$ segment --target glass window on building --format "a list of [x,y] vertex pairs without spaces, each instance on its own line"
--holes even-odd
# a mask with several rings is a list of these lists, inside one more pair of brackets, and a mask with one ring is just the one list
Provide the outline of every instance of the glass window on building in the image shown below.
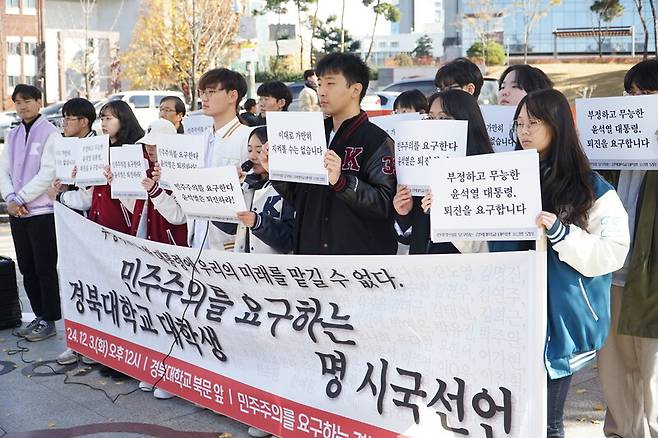
[[20,80],[19,76],[15,76],[9,75],[7,77],[7,82],[8,92],[12,92],[16,85],[20,84]]
[[37,54],[37,43],[33,42],[25,42],[24,45],[24,55],[27,56],[36,56]]
[[36,76],[25,76],[25,83],[31,85],[37,86],[37,80]]
[[16,55],[20,56],[20,42],[8,41],[7,44],[7,56]]
[[20,0],[5,0],[5,7],[6,13],[11,14],[16,14],[20,12],[19,8],[20,6]]
[[26,9],[36,9],[36,0],[23,0],[23,8]]

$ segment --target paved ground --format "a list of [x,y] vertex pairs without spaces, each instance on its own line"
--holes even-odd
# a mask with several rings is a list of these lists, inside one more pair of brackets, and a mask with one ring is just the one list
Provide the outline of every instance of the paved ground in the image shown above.
[[[179,399],[155,400],[151,394],[137,391],[121,396],[114,403],[110,399],[137,389],[136,381],[118,382],[100,376],[96,367],[74,365],[64,368],[53,362],[56,356],[65,349],[63,325],[60,321],[58,336],[36,343],[20,341],[7,330],[0,330],[0,437],[12,438],[69,437],[88,435],[96,437],[138,437],[142,436],[240,438],[247,436],[246,426]],[[598,384],[595,366],[590,367],[575,375],[567,403],[567,438],[585,438],[602,437],[603,400]],[[0,223],[0,255],[15,257],[8,225]],[[25,296],[21,291],[25,320],[31,319],[30,308]],[[54,374],[53,370],[59,373],[69,372],[69,376]],[[87,385],[73,384],[79,381]]]

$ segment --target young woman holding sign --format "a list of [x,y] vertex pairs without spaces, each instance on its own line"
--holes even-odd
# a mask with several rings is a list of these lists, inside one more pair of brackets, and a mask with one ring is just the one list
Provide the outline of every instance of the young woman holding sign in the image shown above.
[[[468,120],[467,147],[466,156],[478,155],[493,152],[485,124],[476,99],[472,95],[461,90],[450,89],[433,94],[429,100],[429,111],[430,119],[437,120]],[[392,202],[396,212],[396,222],[401,231],[405,233],[411,228],[410,244],[409,254],[442,253],[459,253],[456,247],[450,243],[443,243],[437,244],[430,242],[430,222],[429,215],[423,212],[421,197],[412,197],[411,191],[407,186],[400,185]]]
[[[563,410],[572,374],[587,364],[606,341],[610,320],[610,299],[611,273],[623,265],[629,246],[628,217],[614,188],[590,168],[587,158],[581,148],[567,99],[557,90],[547,89],[530,93],[521,100],[515,115],[514,128],[518,149],[536,149],[540,156],[540,173],[543,211],[536,218],[537,226],[545,229],[549,241],[547,258],[548,288],[548,323],[545,359],[548,375],[548,421],[547,438],[564,437],[563,422]],[[493,252],[496,245],[490,245]]]

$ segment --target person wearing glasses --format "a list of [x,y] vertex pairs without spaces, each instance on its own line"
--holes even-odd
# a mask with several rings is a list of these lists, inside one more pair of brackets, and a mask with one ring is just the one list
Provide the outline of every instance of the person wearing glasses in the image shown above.
[[[482,115],[475,97],[454,88],[433,94],[429,100],[429,114],[431,120],[468,120],[467,145],[466,156],[494,153],[491,144]],[[410,189],[406,186],[400,185],[393,200],[393,205],[396,212],[396,222],[403,233],[411,229],[409,254],[445,254],[462,252],[452,243],[431,243],[430,238],[430,219],[428,214],[432,201],[432,192],[423,197],[412,197]]]
[[[248,153],[247,146],[251,128],[242,124],[238,116],[240,102],[247,92],[247,84],[244,76],[237,72],[224,68],[216,68],[208,71],[201,76],[198,83],[198,94],[202,103],[203,113],[213,119],[213,128],[207,136],[206,157],[206,167],[233,166],[239,166],[248,160]],[[209,227],[208,221],[200,220],[188,220],[188,242],[190,247],[197,248],[201,247],[221,250],[232,251],[234,247],[235,237],[223,232],[215,227]]]
[[47,190],[55,176],[54,142],[59,135],[57,128],[39,113],[42,103],[42,92],[32,85],[17,84],[11,96],[21,123],[9,131],[5,146],[0,157],[0,192],[7,205],[11,232],[20,271],[23,277],[23,283],[36,319],[17,331],[18,335],[30,341],[39,341],[56,335],[55,321],[61,319],[61,312],[57,268],[57,251],[53,205],[47,194]]
[[482,74],[478,66],[466,58],[456,58],[456,59],[444,65],[437,71],[434,82],[438,92],[450,89],[458,89],[466,92],[472,95],[477,99],[479,96],[484,83]]
[[161,99],[159,107],[159,118],[170,121],[176,129],[176,133],[180,134],[184,134],[184,128],[182,122],[182,120],[186,114],[186,106],[182,99],[176,96],[167,96]]
[[[605,436],[614,436],[626,438],[639,438],[658,437],[658,277],[658,256],[655,245],[658,238],[658,172],[641,170],[607,171],[616,188],[627,211],[632,245],[622,269],[614,273],[611,294],[612,322],[606,343],[598,354],[598,373],[607,408],[603,429]],[[658,94],[658,59],[639,62],[627,72],[624,79],[624,94],[634,96]]]

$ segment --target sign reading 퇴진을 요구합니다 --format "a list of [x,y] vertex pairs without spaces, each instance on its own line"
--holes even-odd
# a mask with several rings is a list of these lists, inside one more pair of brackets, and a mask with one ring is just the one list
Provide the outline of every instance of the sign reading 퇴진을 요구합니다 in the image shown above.
[[188,218],[211,220],[233,223],[238,223],[237,213],[246,210],[244,197],[238,177],[237,170],[234,166],[169,171],[171,186],[176,199]]
[[395,166],[398,184],[409,187],[413,196],[424,196],[430,187],[431,163],[437,160],[453,157],[462,157],[466,155],[468,121],[456,120],[423,120],[421,121],[405,121],[398,123],[396,130],[395,147]]
[[147,199],[147,193],[142,184],[148,167],[148,162],[144,157],[143,147],[140,143],[133,145],[124,145],[110,149],[110,168],[112,173],[111,190],[111,195],[112,199],[126,198],[139,199]]
[[658,128],[658,95],[649,95],[645,96],[633,96],[581,99],[576,99],[577,126],[582,146],[594,169],[658,170],[658,140],[655,133]]
[[[103,185],[107,183],[104,171],[109,164],[109,136],[106,135],[81,138],[68,138],[58,137],[55,141],[54,147],[55,151],[55,159],[56,175],[63,183],[70,184],[75,184],[80,186]],[[73,178],[71,173],[74,167],[77,168],[75,178]]]
[[431,185],[433,199],[430,213],[431,239],[435,242],[443,242],[463,240],[534,240],[539,237],[540,232],[535,223],[535,218],[541,211],[541,195],[539,173],[539,160],[537,150],[526,150],[494,154],[484,154],[475,156],[437,160],[433,163]]
[[[179,247],[135,238],[102,227],[56,204],[56,223],[60,258],[59,272],[67,343],[72,349],[141,381],[149,382],[188,400],[284,438],[333,436],[337,438],[470,437],[523,438],[543,436],[546,429],[546,374],[543,360],[546,322],[546,254],[534,251],[480,254],[429,255],[421,258],[393,256],[309,256],[232,253]],[[83,264],[93,264],[95,270],[80,270]]]
[[273,180],[323,185],[328,185],[328,175],[324,165],[324,157],[327,147],[322,112],[267,112],[267,131],[269,147],[269,178]]

